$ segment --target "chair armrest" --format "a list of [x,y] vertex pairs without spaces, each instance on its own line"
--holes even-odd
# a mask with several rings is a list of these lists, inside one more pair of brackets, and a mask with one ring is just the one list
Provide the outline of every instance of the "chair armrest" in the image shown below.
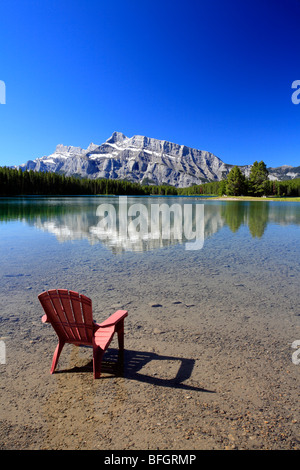
[[120,321],[124,319],[128,314],[128,311],[124,310],[118,310],[109,317],[106,320],[96,326],[102,327],[106,327],[111,326],[116,324]]

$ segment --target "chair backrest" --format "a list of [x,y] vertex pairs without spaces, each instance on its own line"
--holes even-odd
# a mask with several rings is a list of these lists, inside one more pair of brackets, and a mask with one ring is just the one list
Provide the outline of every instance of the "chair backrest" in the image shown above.
[[38,297],[47,316],[47,320],[51,323],[59,338],[66,342],[87,344],[91,344],[94,330],[94,325],[92,313],[92,302],[90,298],[73,291],[69,291],[65,289],[59,289],[57,290],[49,290],[41,293]]

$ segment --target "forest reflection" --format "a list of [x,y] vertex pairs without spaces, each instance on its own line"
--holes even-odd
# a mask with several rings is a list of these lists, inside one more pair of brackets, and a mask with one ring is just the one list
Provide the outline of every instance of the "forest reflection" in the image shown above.
[[262,237],[268,224],[269,220],[270,204],[261,202],[245,204],[236,201],[229,201],[222,207],[221,216],[224,220],[225,224],[230,228],[233,233],[237,232],[242,225],[247,225],[252,236],[260,238]]
[[[300,225],[300,204],[294,203],[259,201],[216,201],[201,199],[175,197],[167,198],[144,198],[128,197],[126,200],[128,208],[142,206],[149,215],[152,208],[155,204],[168,209],[170,216],[171,230],[169,239],[163,237],[163,226],[161,221],[159,226],[160,234],[149,231],[146,236],[135,237],[128,245],[128,241],[118,238],[117,225],[115,230],[99,231],[99,218],[96,213],[99,205],[104,204],[111,207],[117,215],[116,220],[118,225],[118,215],[120,207],[119,199],[115,197],[98,198],[94,197],[55,197],[45,198],[1,198],[0,203],[0,222],[20,221],[43,231],[53,233],[60,242],[82,239],[88,239],[91,244],[101,242],[114,252],[125,251],[129,249],[135,251],[146,251],[161,247],[185,243],[192,239],[185,236],[186,232],[182,229],[182,236],[178,235],[178,227],[187,225],[182,215],[189,212],[191,234],[199,222],[205,239],[210,237],[226,226],[235,234],[243,227],[247,227],[252,238],[262,238],[269,224],[286,225]],[[196,208],[199,203],[202,207],[201,223],[195,219],[197,213]],[[188,205],[192,210],[184,211]],[[128,221],[135,219],[128,216]],[[177,227],[176,231],[171,228]]]

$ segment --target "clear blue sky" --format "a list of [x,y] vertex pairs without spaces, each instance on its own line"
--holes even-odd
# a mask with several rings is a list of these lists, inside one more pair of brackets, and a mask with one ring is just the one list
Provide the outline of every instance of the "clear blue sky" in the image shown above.
[[100,145],[116,130],[130,137],[135,134],[167,140],[214,153],[226,163],[242,165],[264,160],[268,166],[300,165],[300,106],[292,103],[292,82],[300,79],[300,0],[186,0],[182,1],[156,0],[0,0],[0,79],[6,83],[6,104],[0,104],[0,166],[20,164],[35,158],[51,154],[59,143],[85,148],[92,142]]

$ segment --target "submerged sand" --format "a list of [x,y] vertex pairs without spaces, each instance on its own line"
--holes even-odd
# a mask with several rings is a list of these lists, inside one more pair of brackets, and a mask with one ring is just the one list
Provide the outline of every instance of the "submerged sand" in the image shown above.
[[[80,259],[75,256],[76,246],[57,269],[59,254],[45,266],[13,266],[2,274],[1,305],[5,312],[1,319],[1,339],[6,345],[6,363],[0,365],[1,379],[1,410],[0,449],[72,449],[123,450],[158,449],[163,450],[240,449],[300,449],[299,422],[299,366],[292,362],[292,342],[300,339],[299,314],[295,302],[298,287],[294,272],[285,263],[276,269],[260,256],[253,265],[247,260],[236,259],[208,252],[194,264],[185,252],[173,253],[177,264],[166,263],[166,251],[156,258],[146,255],[141,259],[130,255],[115,258],[115,263],[106,268],[104,251],[93,261],[84,258],[85,252],[81,250]],[[117,341],[113,342],[104,359],[102,378],[93,380],[91,349],[67,345],[62,353],[57,374],[48,374],[57,340],[51,326],[41,324],[42,311],[37,299],[38,292],[50,287],[63,287],[81,291],[92,298],[96,320],[100,321],[120,307],[128,309],[129,315],[125,322],[124,374],[116,365]]]

